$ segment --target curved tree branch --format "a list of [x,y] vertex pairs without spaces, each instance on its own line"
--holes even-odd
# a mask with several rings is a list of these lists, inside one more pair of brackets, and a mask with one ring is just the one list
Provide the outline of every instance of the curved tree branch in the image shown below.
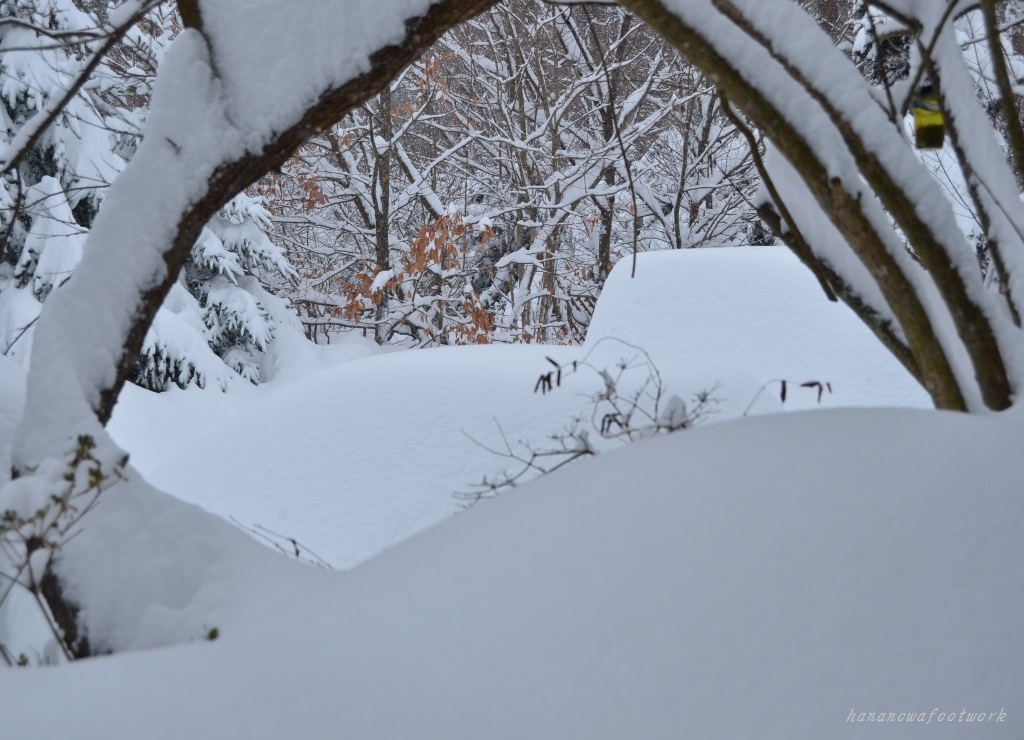
[[690,61],[694,64],[772,140],[781,152],[796,168],[833,223],[877,281],[884,297],[900,323],[915,361],[920,370],[920,379],[939,408],[967,410],[965,394],[930,317],[913,283],[890,252],[860,203],[860,198],[853,195],[842,181],[831,175],[828,168],[801,133],[761,91],[744,77],[732,62],[721,54],[713,42],[667,9],[661,0],[622,0],[624,4],[653,26]]
[[259,153],[250,153],[218,167],[209,181],[206,193],[181,215],[176,232],[164,255],[167,270],[164,279],[139,296],[135,317],[126,334],[123,350],[116,362],[116,373],[109,384],[100,390],[98,404],[94,410],[104,425],[109,419],[120,391],[131,372],[149,326],[189,255],[205,224],[231,199],[266,173],[280,167],[302,143],[315,133],[325,129],[381,91],[405,66],[413,61],[448,29],[490,7],[497,0],[443,0],[431,6],[426,15],[407,21],[405,37],[400,43],[380,49],[370,57],[370,71],[326,93],[288,128],[280,132]]
[[827,94],[809,80],[771,44],[729,0],[712,0],[715,6],[757,43],[766,49],[786,70],[822,107],[843,138],[857,162],[860,172],[900,227],[945,300],[960,336],[971,358],[984,400],[990,409],[1001,410],[1010,406],[1012,394],[1001,348],[989,319],[969,291],[966,278],[951,260],[944,241],[949,235],[937,233],[933,226],[920,216],[911,197],[893,180],[887,165],[832,102]]

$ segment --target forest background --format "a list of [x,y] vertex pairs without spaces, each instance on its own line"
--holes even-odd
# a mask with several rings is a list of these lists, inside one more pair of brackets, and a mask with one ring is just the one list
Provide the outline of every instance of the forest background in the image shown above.
[[[152,390],[211,382],[222,387],[236,374],[258,384],[276,332],[292,330],[294,313],[308,339],[324,344],[346,331],[357,331],[381,344],[413,347],[496,342],[579,343],[611,266],[630,252],[776,242],[756,214],[759,179],[749,144],[761,155],[760,135],[739,129],[724,112],[715,87],[646,25],[619,7],[565,6],[514,0],[450,30],[378,95],[331,128],[312,137],[278,170],[237,196],[207,225],[145,339],[132,381]],[[20,0],[2,3],[5,144],[33,143],[6,174],[0,222],[5,238],[0,274],[0,345],[4,354],[26,364],[35,321],[50,290],[70,278],[105,192],[137,148],[155,74],[168,44],[183,27],[174,4],[156,5],[98,60],[88,57],[89,31],[107,22],[108,4],[81,0]],[[806,4],[841,47],[873,71],[877,58],[864,11],[851,1],[819,0]],[[90,60],[97,69],[70,100],[59,94]],[[38,120],[60,101],[64,105],[51,126],[37,132]],[[976,241],[969,207],[965,209],[964,228]]]

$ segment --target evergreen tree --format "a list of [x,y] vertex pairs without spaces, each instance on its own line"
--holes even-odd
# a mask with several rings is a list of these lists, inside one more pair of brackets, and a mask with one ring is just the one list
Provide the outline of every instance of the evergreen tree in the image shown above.
[[207,226],[192,250],[186,265],[146,338],[132,382],[153,390],[165,390],[171,383],[183,388],[194,382],[202,388],[211,379],[222,387],[231,379],[227,368],[255,384],[264,379],[265,356],[279,327],[289,324],[277,300],[263,288],[257,276],[264,271],[286,278],[294,274],[281,249],[271,242],[264,232],[270,216],[257,199],[240,193]]
[[[77,95],[16,167],[3,176],[0,191],[0,233],[4,234],[0,265],[0,350],[14,357],[27,358],[28,341],[17,342],[38,315],[43,299],[70,275],[81,256],[82,244],[105,188],[125,162],[115,153],[119,144],[102,111],[107,107],[93,92]],[[19,143],[26,130],[30,130],[53,97],[62,94],[85,64],[79,48],[59,41],[54,34],[95,27],[95,23],[69,0],[4,0],[0,8],[0,90],[0,136],[5,150]]]
[[[48,294],[70,277],[82,255],[83,242],[107,186],[117,176],[137,147],[138,131],[145,120],[152,80],[170,40],[182,25],[174,12],[158,7],[128,35],[94,75],[95,82],[75,96],[19,165],[4,177],[0,197],[0,229],[4,243],[0,273],[0,352],[27,361],[34,323]],[[213,381],[224,388],[234,373],[256,384],[265,377],[265,356],[279,324],[288,324],[284,309],[260,285],[258,275],[265,271],[287,279],[293,274],[282,253],[264,234],[270,218],[258,200],[240,194],[206,228],[193,249],[185,271],[149,330],[132,380],[153,391]],[[5,148],[19,145],[50,100],[62,95],[79,75],[89,52],[86,43],[75,43],[74,31],[96,31],[108,10],[95,2],[100,18],[80,10],[73,0],[0,0],[0,52],[0,132]]]

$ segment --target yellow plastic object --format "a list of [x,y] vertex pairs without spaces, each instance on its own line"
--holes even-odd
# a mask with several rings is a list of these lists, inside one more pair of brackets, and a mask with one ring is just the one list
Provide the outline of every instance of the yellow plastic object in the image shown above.
[[915,146],[919,149],[939,149],[943,147],[945,132],[945,124],[938,97],[928,85],[920,90],[913,103],[913,110],[915,134]]

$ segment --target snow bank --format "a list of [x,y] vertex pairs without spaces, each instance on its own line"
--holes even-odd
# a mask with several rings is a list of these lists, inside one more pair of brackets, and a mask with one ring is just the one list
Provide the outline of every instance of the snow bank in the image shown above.
[[[663,370],[688,363],[711,361],[746,372],[764,382],[781,379],[799,383],[812,380],[831,383],[833,393],[822,398],[821,406],[906,406],[928,408],[932,405],[926,393],[845,304],[828,302],[810,271],[785,247],[748,247],[725,249],[706,249],[645,253],[638,256],[636,279],[630,279],[631,260],[623,260],[613,269],[599,301],[587,336],[587,345],[611,335],[646,347]],[[786,408],[817,408],[815,391],[789,391]],[[771,385],[771,394],[778,394],[778,384]]]
[[[216,642],[93,660],[54,670],[0,671],[5,729],[18,738],[237,738],[270,737],[563,738],[1004,737],[1018,731],[1024,718],[1024,618],[1022,521],[1020,427],[1007,420],[918,411],[841,410],[762,417],[652,440],[566,470],[454,518],[348,573],[332,574],[292,565],[273,567],[235,543],[212,569],[236,580],[208,579],[197,601],[238,600],[238,581],[250,567],[243,607],[221,608]],[[168,512],[166,534],[189,542],[212,532],[197,510],[161,504]],[[923,713],[921,723],[850,723],[862,712]],[[123,560],[147,569],[147,543],[139,539],[122,544]],[[116,520],[137,497],[110,498],[106,523]],[[992,722],[965,724],[966,713],[994,712]],[[71,546],[89,548],[89,532]],[[121,607],[135,614],[130,592]]]
[[[638,351],[609,340],[618,336],[650,352],[668,390],[686,400],[708,388],[720,402],[707,422],[738,418],[757,397],[751,412],[778,410],[777,385],[757,392],[771,378],[829,381],[835,391],[821,405],[928,405],[927,396],[845,306],[827,302],[810,273],[785,249],[748,248],[641,254],[635,280],[625,268],[615,269],[600,300],[585,348],[510,346],[453,348],[379,355],[371,344],[354,337],[331,352],[294,342],[278,351],[277,379],[257,389],[236,383],[228,393],[171,391],[160,396],[127,387],[110,427],[116,441],[131,453],[133,464],[159,488],[220,515],[293,537],[336,567],[347,568],[459,511],[463,503],[453,495],[516,465],[479,446],[502,447],[500,425],[512,445],[523,439],[536,449],[550,444],[546,436],[563,431],[574,415],[589,416],[592,406],[586,396],[597,389],[596,376],[567,376],[562,387],[544,396],[533,391],[538,376],[553,369],[546,356],[567,364],[589,355],[596,366],[612,368],[622,358],[636,357]],[[818,407],[815,391],[790,388],[786,407]]]
[[[465,504],[454,494],[473,490],[473,484],[516,467],[513,462],[481,447],[502,448],[502,432],[517,450],[549,446],[548,435],[563,431],[575,415],[589,416],[594,406],[587,397],[600,386],[596,374],[567,376],[562,386],[547,394],[533,392],[538,376],[551,370],[547,356],[566,364],[585,355],[579,348],[518,345],[450,348],[385,354],[357,360],[317,373],[303,382],[279,383],[271,396],[256,389],[232,388],[228,394],[178,393],[167,398],[128,388],[110,427],[116,441],[132,454],[133,463],[159,488],[247,526],[257,525],[294,538],[336,567],[347,568],[459,511]],[[663,383],[684,400],[724,379],[743,391],[732,397],[716,391],[723,400],[709,420],[739,417],[757,390],[758,383],[745,374],[704,362],[664,374]],[[610,367],[637,352],[610,342],[590,355],[598,367]],[[284,377],[298,378],[298,371],[284,367]],[[757,409],[774,408],[770,398]]]

